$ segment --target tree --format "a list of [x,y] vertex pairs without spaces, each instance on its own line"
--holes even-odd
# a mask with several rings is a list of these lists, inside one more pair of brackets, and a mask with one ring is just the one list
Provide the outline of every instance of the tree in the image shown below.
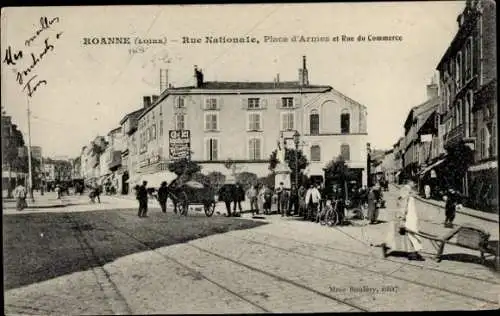
[[200,171],[201,171],[201,166],[191,160],[187,159],[188,158],[184,158],[169,163],[168,165],[168,169],[169,171],[175,173],[179,178],[182,174],[183,175],[187,176],[189,178],[194,174]]
[[[288,164],[288,166],[291,170],[291,179],[293,184],[294,180],[295,182],[297,171],[299,179],[302,179],[302,171],[306,169],[309,164],[308,160],[303,154],[302,150],[298,150],[289,148],[285,148],[285,160]],[[270,161],[269,170],[274,171],[278,163],[277,156],[277,150],[274,150],[270,156]],[[295,164],[297,160],[298,164]]]
[[342,156],[338,156],[337,158],[329,162],[324,170],[325,170],[325,182],[331,184],[335,183],[339,185],[342,191],[345,191],[345,186],[348,180],[354,176],[354,172],[351,172],[346,162]]
[[244,189],[245,190],[249,189],[251,185],[255,185],[257,183],[258,177],[256,174],[248,172],[242,172],[237,174],[236,175],[236,181],[239,182]]
[[205,186],[209,187],[210,185],[210,178],[206,175],[205,175],[200,172],[195,172],[197,173],[192,174],[191,179],[192,180],[196,181],[204,185]]
[[207,176],[209,179],[210,186],[211,186],[218,191],[223,184],[225,183],[226,177],[225,175],[220,172],[210,172]]

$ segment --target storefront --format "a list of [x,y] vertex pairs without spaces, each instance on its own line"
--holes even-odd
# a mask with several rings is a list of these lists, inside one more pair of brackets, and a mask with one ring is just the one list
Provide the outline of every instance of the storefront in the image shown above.
[[488,212],[498,213],[498,174],[497,161],[491,161],[470,167],[468,172],[469,186],[469,197],[467,203],[469,207]]

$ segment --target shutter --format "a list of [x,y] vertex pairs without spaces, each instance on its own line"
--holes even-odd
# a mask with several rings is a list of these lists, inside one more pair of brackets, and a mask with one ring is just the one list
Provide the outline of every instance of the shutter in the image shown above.
[[221,109],[221,108],[223,105],[224,98],[223,97],[219,97],[221,98],[218,98],[217,103],[217,108],[220,109]]
[[242,108],[244,108],[244,109],[248,107],[248,99],[244,97],[241,101],[242,101]]
[[205,152],[204,156],[206,160],[209,160],[210,159],[210,155],[209,151],[210,147],[210,139],[205,139],[204,146],[204,154]]
[[202,104],[202,110],[204,110],[208,109],[208,103],[209,99],[210,98],[206,97],[205,96],[204,101]]
[[300,105],[300,98],[298,97],[293,97],[293,107],[296,108],[294,107],[299,107]]
[[263,114],[262,116],[259,112],[258,116],[259,126],[259,128],[257,129],[262,130],[263,130]]

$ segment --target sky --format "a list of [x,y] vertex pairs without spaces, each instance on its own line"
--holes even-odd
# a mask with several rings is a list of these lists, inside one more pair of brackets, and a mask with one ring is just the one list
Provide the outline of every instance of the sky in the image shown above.
[[[203,70],[206,81],[272,81],[278,72],[282,81],[296,81],[304,54],[307,58],[310,83],[330,86],[367,107],[368,138],[374,148],[390,148],[403,133],[402,126],[410,108],[426,101],[426,86],[435,72],[435,68],[457,32],[457,15],[464,9],[465,1],[284,4],[129,6],[3,8],[1,16],[2,63],[1,70],[1,105],[28,138],[27,107],[31,110],[31,144],[42,147],[44,156],[78,156],[82,147],[98,135],[105,135],[119,124],[124,115],[141,107],[143,95],[159,94],[159,68],[169,69],[169,82],[175,86],[194,85],[193,66],[197,65]],[[204,42],[205,36],[255,37],[260,43],[212,44]],[[131,44],[85,45],[85,38],[122,37],[130,38]],[[292,36],[328,37],[330,42],[291,42]],[[368,35],[387,36],[402,36],[402,41],[376,42],[368,41]],[[352,37],[365,36],[366,41],[334,42],[332,38],[343,35]],[[165,44],[134,44],[136,38],[166,40]],[[288,42],[264,42],[264,36],[288,38]],[[201,38],[203,43],[183,44],[182,37]],[[49,23],[43,29],[40,19],[45,17]],[[33,61],[32,52],[38,60],[29,72]]]

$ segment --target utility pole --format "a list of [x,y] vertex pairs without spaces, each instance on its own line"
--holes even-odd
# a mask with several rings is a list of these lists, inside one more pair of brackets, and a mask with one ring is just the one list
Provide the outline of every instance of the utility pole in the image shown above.
[[33,184],[32,165],[31,144],[30,123],[30,114],[31,116],[30,108],[30,104],[29,97],[27,94],[27,108],[28,138],[28,161],[29,175],[28,188],[30,197],[32,202],[34,202],[33,189]]

